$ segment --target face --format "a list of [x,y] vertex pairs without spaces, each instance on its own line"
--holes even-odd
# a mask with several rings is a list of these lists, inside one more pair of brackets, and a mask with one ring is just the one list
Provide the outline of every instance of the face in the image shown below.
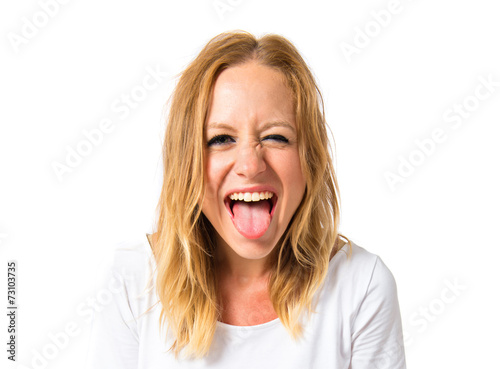
[[233,66],[223,71],[216,80],[205,126],[205,195],[202,210],[217,232],[217,245],[218,249],[245,259],[263,259],[267,257],[283,234],[303,197],[306,185],[301,169],[297,141],[297,133],[292,92],[287,86],[281,72],[253,61],[241,65]]

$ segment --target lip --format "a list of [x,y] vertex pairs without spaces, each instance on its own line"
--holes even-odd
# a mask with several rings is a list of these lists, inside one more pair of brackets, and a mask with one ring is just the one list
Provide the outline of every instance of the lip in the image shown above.
[[270,214],[272,219],[273,215],[275,211],[278,200],[278,197],[276,189],[274,187],[265,185],[266,186],[258,186],[235,188],[230,190],[225,193],[224,198],[224,203],[227,210],[232,220],[234,219],[234,215],[230,207],[231,200],[229,199],[229,195],[236,193],[243,192],[241,193],[250,192],[273,192],[273,197],[271,198],[272,204],[272,209]]

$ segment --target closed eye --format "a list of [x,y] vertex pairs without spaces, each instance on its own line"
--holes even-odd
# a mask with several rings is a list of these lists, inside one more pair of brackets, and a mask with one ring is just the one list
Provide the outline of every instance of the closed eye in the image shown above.
[[283,143],[288,143],[289,141],[287,138],[281,135],[273,134],[274,135],[269,135],[263,138],[263,140],[271,140]]
[[224,145],[235,141],[231,136],[227,135],[216,135],[208,141],[207,145],[208,147],[216,145]]

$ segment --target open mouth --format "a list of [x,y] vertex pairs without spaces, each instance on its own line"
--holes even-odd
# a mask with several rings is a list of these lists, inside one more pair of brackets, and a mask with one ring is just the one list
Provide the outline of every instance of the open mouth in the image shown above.
[[273,192],[267,191],[253,192],[235,192],[228,194],[224,200],[226,208],[235,227],[239,233],[248,239],[257,239],[263,236],[267,231],[270,225],[277,203],[277,195]]
[[255,203],[256,206],[257,203],[265,201],[269,203],[269,213],[272,217],[276,206],[277,200],[277,196],[273,192],[269,191],[265,191],[263,192],[238,192],[232,193],[227,196],[224,201],[227,208],[233,219],[234,215],[233,209],[234,205],[238,202],[244,202],[251,206]]

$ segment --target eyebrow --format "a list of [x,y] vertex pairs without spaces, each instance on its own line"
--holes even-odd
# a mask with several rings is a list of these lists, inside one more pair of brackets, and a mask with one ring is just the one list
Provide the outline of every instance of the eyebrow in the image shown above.
[[279,121],[275,122],[271,122],[267,123],[263,126],[263,130],[266,130],[275,127],[281,127],[286,128],[292,131],[293,132],[295,132],[295,128],[290,124],[288,122],[284,122]]
[[[263,131],[270,129],[274,127],[281,127],[286,128],[292,131],[293,132],[295,132],[295,128],[290,124],[287,122],[277,121],[275,122],[269,122],[263,125],[262,128]],[[228,124],[217,122],[213,122],[208,124],[207,129],[217,129],[234,130],[234,127]]]
[[235,128],[228,124],[216,122],[212,122],[207,125],[207,129],[220,129],[231,130],[235,130],[233,129]]

